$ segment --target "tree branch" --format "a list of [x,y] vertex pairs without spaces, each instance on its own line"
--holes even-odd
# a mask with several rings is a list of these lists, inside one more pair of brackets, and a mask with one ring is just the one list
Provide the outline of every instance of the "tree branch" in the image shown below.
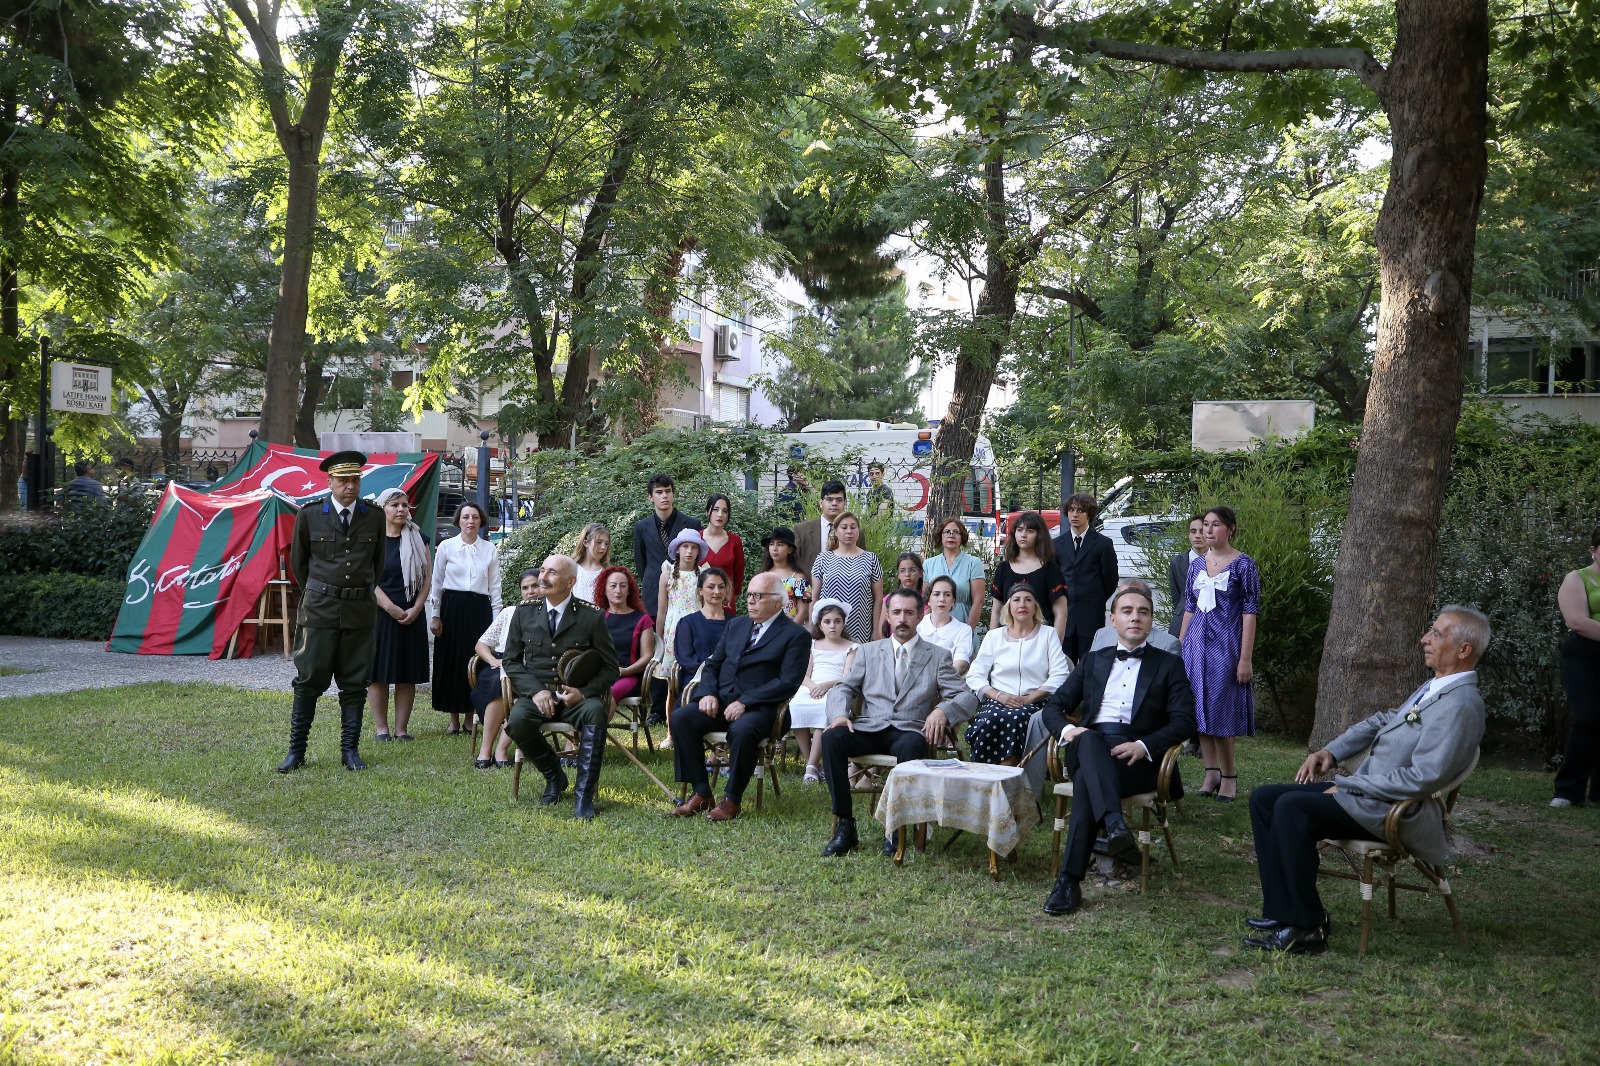
[[1312,48],[1234,52],[1188,49],[1135,42],[1090,38],[1085,42],[1090,49],[1110,58],[1150,63],[1190,70],[1255,73],[1321,69],[1348,69],[1356,73],[1360,80],[1382,99],[1386,69],[1363,48]]

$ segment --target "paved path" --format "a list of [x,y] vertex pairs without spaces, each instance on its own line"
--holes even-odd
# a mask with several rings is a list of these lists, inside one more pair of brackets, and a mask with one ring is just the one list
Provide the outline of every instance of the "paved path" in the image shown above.
[[247,688],[288,692],[295,673],[293,666],[276,648],[250,659],[212,660],[202,656],[166,656],[140,655],[106,651],[102,642],[74,641],[0,635],[0,667],[23,668],[34,672],[0,677],[0,698],[56,693],[152,682],[207,682]]

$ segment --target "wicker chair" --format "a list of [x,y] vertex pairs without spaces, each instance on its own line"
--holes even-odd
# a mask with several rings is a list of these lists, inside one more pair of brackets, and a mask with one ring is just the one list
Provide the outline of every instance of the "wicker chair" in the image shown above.
[[[1182,750],[1182,744],[1168,747],[1161,761],[1155,791],[1122,797],[1123,812],[1130,817],[1137,811],[1141,817],[1136,834],[1141,854],[1140,891],[1147,891],[1149,880],[1153,822],[1161,828],[1175,871],[1180,866],[1170,828],[1168,809],[1173,803],[1171,796],[1172,785],[1177,776],[1177,766]],[[1060,743],[1052,742],[1046,745],[1048,771],[1054,784],[1055,808],[1052,843],[1052,867],[1058,862],[1062,838],[1068,823],[1068,806],[1073,797],[1073,785],[1066,775]]]
[[[775,795],[781,798],[781,787],[779,782],[778,763],[782,753],[783,739],[789,728],[789,708],[786,700],[776,714],[770,735],[763,739],[758,750],[758,762],[753,775],[757,787],[755,809],[760,812],[763,804],[765,780],[770,777]],[[713,790],[719,777],[729,768],[728,736],[726,731],[715,731],[704,734],[707,751],[706,757],[710,770],[710,783]],[[682,691],[682,703],[686,706],[692,703],[695,684],[692,678]],[[679,782],[679,801],[687,800],[688,783]]]
[[[1437,804],[1446,822],[1452,812],[1462,786],[1476,767],[1481,752],[1475,752],[1471,763],[1465,771],[1429,797],[1393,803],[1384,821],[1384,840],[1325,840],[1318,845],[1324,858],[1334,851],[1341,852],[1351,869],[1347,871],[1323,866],[1318,869],[1321,875],[1359,881],[1362,904],[1360,955],[1366,956],[1369,941],[1375,869],[1382,872],[1387,887],[1389,919],[1396,920],[1396,890],[1401,889],[1430,895],[1436,893],[1442,897],[1456,938],[1461,945],[1467,946],[1468,938],[1443,867],[1428,863],[1410,854],[1400,839],[1399,830],[1402,819],[1412,811],[1427,804]],[[1397,868],[1408,862],[1427,879],[1425,885],[1397,881]],[[1365,756],[1364,752],[1350,763],[1357,766]]]

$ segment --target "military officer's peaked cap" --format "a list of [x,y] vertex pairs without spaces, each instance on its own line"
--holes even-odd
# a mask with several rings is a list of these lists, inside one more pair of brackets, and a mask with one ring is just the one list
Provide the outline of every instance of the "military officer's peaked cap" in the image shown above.
[[359,477],[366,462],[366,455],[353,449],[334,453],[321,461],[320,469],[335,477]]

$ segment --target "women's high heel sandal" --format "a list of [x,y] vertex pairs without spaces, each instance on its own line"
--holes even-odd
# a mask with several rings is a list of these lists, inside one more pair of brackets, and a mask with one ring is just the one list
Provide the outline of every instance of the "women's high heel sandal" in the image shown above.
[[[1233,802],[1237,796],[1226,796],[1221,794],[1219,785],[1219,792],[1213,797],[1219,802]],[[1221,780],[1237,780],[1237,775],[1221,775]]]
[[[1203,788],[1197,790],[1197,796],[1202,797],[1210,797],[1214,795],[1216,791]],[[1214,771],[1220,773],[1220,768],[1216,767],[1204,767],[1207,774]]]

